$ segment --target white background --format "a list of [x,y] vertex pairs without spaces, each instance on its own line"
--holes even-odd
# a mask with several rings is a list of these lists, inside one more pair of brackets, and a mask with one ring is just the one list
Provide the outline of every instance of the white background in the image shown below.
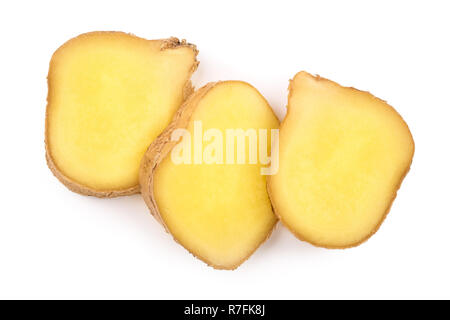
[[[63,1],[3,1],[0,5],[0,62],[1,132],[0,277],[0,298],[228,298],[241,299],[360,298],[450,298],[450,200],[449,175],[450,153],[448,148],[450,108],[450,10],[448,1],[307,1],[183,1],[135,2],[123,1],[73,1],[71,5]],[[216,271],[196,259],[170,238],[151,216],[139,195],[103,200],[72,193],[56,180],[46,166],[44,155],[44,119],[47,89],[46,78],[50,57],[57,47],[78,34],[95,30],[115,30],[129,32],[149,39],[173,36],[184,38],[198,46],[200,66],[193,79],[196,88],[210,81],[234,79],[248,81],[261,91],[282,119],[285,113],[288,81],[298,71],[305,70],[347,85],[370,91],[394,106],[410,126],[416,143],[416,152],[411,170],[405,180],[389,215],[378,233],[360,247],[336,251],[316,248],[295,238],[282,225],[278,225],[273,235],[251,258],[235,271]]]

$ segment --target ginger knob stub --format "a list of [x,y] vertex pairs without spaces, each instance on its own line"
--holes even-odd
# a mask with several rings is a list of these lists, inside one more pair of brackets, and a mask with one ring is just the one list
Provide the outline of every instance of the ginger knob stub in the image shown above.
[[192,91],[190,77],[197,66],[195,46],[186,43],[175,38],[160,40],[148,40],[120,32],[91,32],[77,37],[68,41],[55,52],[51,60],[48,77],[48,101],[46,117],[46,157],[50,168],[57,178],[73,191],[83,194],[104,197],[124,195],[139,192],[138,175],[141,158],[152,141],[163,131],[182,102]]
[[398,113],[384,101],[377,98],[367,92],[341,86],[334,82],[320,77],[315,77],[305,72],[300,72],[291,80],[287,115],[280,127],[279,168],[278,174],[268,177],[268,189],[275,212],[283,223],[299,238],[318,246],[330,248],[343,248],[355,246],[363,242],[376,232],[387,214],[403,179],[410,168],[414,151],[414,144],[412,136],[407,125]]

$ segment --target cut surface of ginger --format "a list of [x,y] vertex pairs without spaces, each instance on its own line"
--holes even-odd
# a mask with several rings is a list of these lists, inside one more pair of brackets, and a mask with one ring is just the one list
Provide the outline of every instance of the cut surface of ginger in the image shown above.
[[305,72],[299,72],[291,82],[287,116],[280,127],[280,143],[279,170],[277,174],[269,178],[269,191],[275,212],[286,226],[299,238],[319,246],[334,248],[343,248],[357,245],[370,237],[378,228],[389,210],[402,180],[409,169],[414,151],[414,143],[410,132],[406,124],[397,112],[385,102],[366,92],[344,87],[326,79],[312,76]]
[[[246,83],[237,81],[226,81],[207,86],[199,90],[185,108],[192,110],[192,114],[183,126],[189,131],[194,142],[195,123],[201,123],[204,134],[210,129],[215,129],[222,133],[223,141],[223,155],[224,163],[203,164],[175,164],[168,153],[153,173],[153,192],[157,213],[168,230],[179,243],[196,256],[215,268],[224,269],[234,269],[247,259],[270,234],[276,222],[276,218],[272,210],[266,187],[266,177],[260,173],[262,165],[259,160],[254,164],[249,163],[249,140],[246,140],[246,160],[244,164],[237,164],[237,158],[234,164],[227,164],[225,159],[226,153],[225,141],[227,129],[267,129],[269,138],[271,129],[278,129],[279,122],[267,102],[256,89]],[[203,141],[203,152],[213,140]],[[192,141],[192,155],[195,153]],[[237,142],[234,154],[237,156]]]
[[94,32],[81,35],[67,42],[55,52],[51,60],[48,80],[49,86],[46,128],[47,157],[56,176],[72,190],[82,193],[100,196],[107,196],[138,191],[138,172],[141,159],[149,145],[165,128],[184,99],[184,95],[190,87],[189,79],[197,64],[195,47],[173,38],[164,40],[147,40],[131,35],[119,32]]

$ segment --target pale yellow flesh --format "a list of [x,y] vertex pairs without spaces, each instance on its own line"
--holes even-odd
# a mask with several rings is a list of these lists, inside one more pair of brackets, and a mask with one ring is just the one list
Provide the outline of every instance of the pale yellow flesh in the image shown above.
[[387,212],[402,179],[409,168],[413,154],[414,144],[408,127],[395,110],[384,102],[367,93],[350,88],[344,88],[328,80],[314,77],[301,71],[291,83],[288,114],[281,127],[280,134],[280,167],[277,175],[272,176],[269,184],[272,202],[275,210],[282,220],[297,236],[314,244],[327,247],[344,247],[356,245],[374,233]]
[[195,51],[189,47],[182,47],[160,51],[162,41],[150,41],[119,32],[99,32],[82,35],[69,41],[56,52],[52,59],[49,76],[48,137],[49,149],[57,168],[68,178],[84,186],[98,191],[126,189],[138,185],[138,172],[141,158],[149,145],[166,126],[183,99],[183,90],[195,61]]
[[[276,221],[271,206],[266,188],[266,177],[260,174],[261,164],[183,164],[175,165],[168,155],[157,168],[154,178],[154,194],[162,219],[175,239],[195,255],[215,267],[230,269],[239,265],[268,237]],[[256,89],[245,83],[228,81],[218,84],[205,95],[196,108],[187,128],[193,137],[193,121],[202,121],[203,132],[212,127],[221,130],[225,138],[225,129],[231,128],[254,129],[267,129],[278,128],[278,121],[265,100]],[[203,149],[209,144],[204,141]]]

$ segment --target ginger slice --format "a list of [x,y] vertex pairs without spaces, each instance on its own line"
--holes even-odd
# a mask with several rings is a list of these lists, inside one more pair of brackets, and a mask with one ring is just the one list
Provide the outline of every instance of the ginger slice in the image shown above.
[[71,190],[82,194],[103,197],[110,197],[131,194],[139,191],[138,183],[139,169],[141,158],[150,144],[165,128],[182,102],[193,90],[189,79],[197,66],[195,46],[174,38],[159,40],[148,40],[120,32],[91,32],[77,37],[68,41],[56,51],[51,59],[48,78],[48,101],[46,117],[46,154],[48,165],[57,178]]
[[334,248],[344,248],[358,245],[367,239],[376,232],[387,214],[396,195],[398,189],[411,164],[414,151],[414,142],[407,125],[396,111],[385,102],[366,92],[359,91],[353,88],[342,87],[336,83],[320,77],[315,77],[305,72],[299,72],[291,82],[287,115],[280,127],[279,164],[279,172],[268,179],[268,189],[275,212],[283,223],[300,239],[321,247]]
[[[141,192],[148,206],[155,217],[177,241],[195,256],[217,269],[234,269],[247,259],[269,236],[277,220],[272,210],[266,187],[266,176],[261,174],[262,162],[250,163],[249,149],[247,146],[245,156],[247,160],[244,164],[221,162],[195,164],[194,156],[195,125],[201,122],[204,138],[210,128],[222,134],[224,147],[222,160],[226,155],[225,138],[227,129],[267,129],[269,138],[271,130],[278,128],[279,122],[267,102],[255,88],[246,83],[238,81],[226,81],[215,83],[210,83],[193,94],[180,108],[169,127],[152,143],[142,161],[140,176]],[[191,163],[177,164],[172,158],[171,153],[180,142],[171,140],[172,133],[178,128],[186,128],[191,136]],[[212,140],[203,140],[203,157]],[[251,144],[247,139],[246,145]]]

